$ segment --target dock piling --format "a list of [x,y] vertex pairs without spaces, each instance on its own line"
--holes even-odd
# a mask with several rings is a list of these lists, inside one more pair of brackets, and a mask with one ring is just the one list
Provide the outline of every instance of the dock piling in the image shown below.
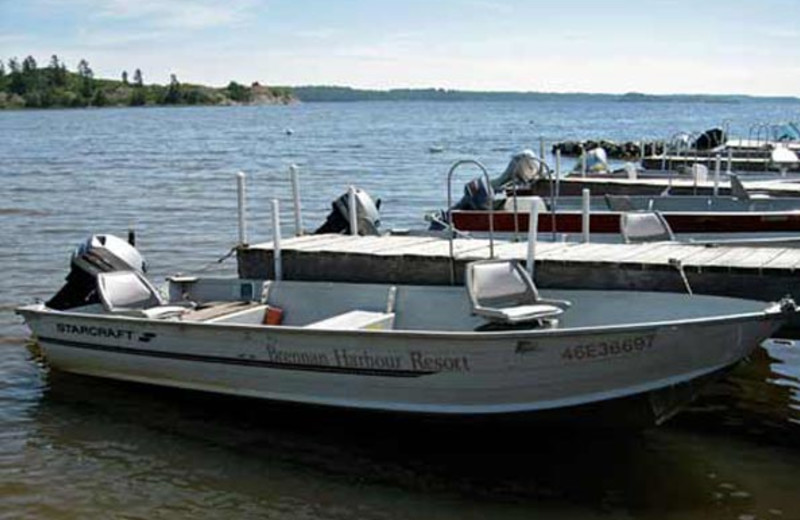
[[532,280],[534,279],[535,260],[538,235],[539,198],[534,198],[531,203],[529,211],[529,222],[528,237],[526,266],[529,274]]
[[348,189],[348,198],[349,220],[350,235],[357,235],[358,233],[357,215],[356,200],[356,196],[355,187],[351,185]]
[[582,191],[582,243],[590,243],[590,212],[591,194],[589,188],[584,188]]
[[732,150],[731,148],[728,149],[727,162],[727,166],[726,173],[729,177],[732,172]]
[[243,246],[247,244],[246,217],[246,189],[245,184],[246,174],[241,171],[237,173],[237,193],[238,215],[238,223],[239,245]]
[[291,180],[294,208],[295,236],[300,236],[303,234],[301,210],[301,205],[299,189],[299,183],[298,168],[296,164],[291,164],[289,168]]
[[274,273],[274,279],[278,280],[282,280],[281,238],[279,205],[278,199],[272,199],[272,214],[273,236],[273,251]]

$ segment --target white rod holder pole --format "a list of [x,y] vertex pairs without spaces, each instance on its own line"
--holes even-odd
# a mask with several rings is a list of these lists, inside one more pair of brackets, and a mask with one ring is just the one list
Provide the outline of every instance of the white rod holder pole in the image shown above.
[[539,199],[533,199],[530,206],[529,215],[528,241],[527,258],[527,270],[533,280],[535,266],[534,268],[536,254],[535,254],[537,239],[538,241],[538,229]]
[[719,195],[719,187],[721,171],[721,157],[718,153],[715,158],[715,165],[713,183],[713,196],[716,197]]
[[584,188],[582,191],[582,241],[587,244],[590,240],[590,210],[591,196],[590,189]]
[[237,173],[237,194],[238,216],[238,223],[239,245],[247,245],[246,214],[246,174],[241,171]]
[[356,192],[355,187],[349,185],[348,192],[349,220],[350,234],[357,235],[358,233],[357,217],[356,198]]
[[299,187],[299,183],[298,168],[295,164],[291,164],[289,168],[291,180],[294,208],[295,236],[300,236],[303,234],[300,196]]
[[281,246],[281,237],[280,220],[279,203],[278,199],[272,199],[272,214],[273,236],[273,248],[274,270],[274,280],[282,280],[282,269]]

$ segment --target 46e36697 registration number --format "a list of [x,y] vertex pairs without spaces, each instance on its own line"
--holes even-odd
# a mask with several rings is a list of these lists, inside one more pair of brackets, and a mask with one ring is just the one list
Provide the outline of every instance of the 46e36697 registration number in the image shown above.
[[655,334],[650,334],[622,336],[606,340],[585,343],[567,347],[562,352],[562,359],[573,361],[579,361],[613,357],[622,355],[638,353],[646,350],[652,347]]

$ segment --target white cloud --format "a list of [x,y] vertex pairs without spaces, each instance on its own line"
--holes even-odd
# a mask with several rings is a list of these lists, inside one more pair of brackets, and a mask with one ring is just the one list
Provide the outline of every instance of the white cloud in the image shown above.
[[313,40],[329,40],[335,37],[339,34],[339,31],[329,28],[319,28],[315,29],[304,29],[294,32],[293,35],[299,38],[303,38]]
[[107,20],[128,21],[137,21],[149,27],[176,29],[200,29],[236,25],[247,21],[249,13],[257,6],[255,0],[228,0],[224,1],[212,0],[104,0],[100,2],[91,2],[96,17]]

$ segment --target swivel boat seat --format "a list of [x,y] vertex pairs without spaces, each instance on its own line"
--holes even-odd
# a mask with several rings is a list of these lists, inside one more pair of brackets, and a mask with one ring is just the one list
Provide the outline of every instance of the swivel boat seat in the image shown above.
[[161,319],[179,316],[194,306],[191,302],[187,302],[183,305],[171,305],[165,302],[155,287],[141,273],[131,270],[97,273],[97,288],[100,300],[105,310],[110,313],[153,319]]
[[554,318],[570,307],[571,303],[567,301],[541,298],[535,285],[528,273],[516,260],[503,259],[472,262],[466,266],[466,285],[472,307],[473,314],[480,316],[494,323],[513,325]]

